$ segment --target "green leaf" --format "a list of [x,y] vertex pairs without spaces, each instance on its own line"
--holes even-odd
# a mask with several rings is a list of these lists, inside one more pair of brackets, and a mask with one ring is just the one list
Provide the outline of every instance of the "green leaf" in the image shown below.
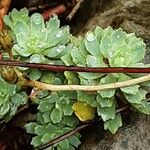
[[54,106],[55,105],[51,105],[53,104],[51,103],[47,100],[43,101],[41,101],[38,107],[38,111],[39,110],[42,112],[51,111]]
[[54,122],[52,123],[57,123],[61,121],[62,119],[63,114],[61,110],[60,112],[60,110],[55,108],[52,112],[50,116],[52,121]]
[[27,103],[28,97],[26,93],[24,92],[20,92],[20,94],[18,94],[18,93],[13,96],[12,99],[11,99],[13,104],[17,107],[20,107],[18,106],[23,105]]
[[69,143],[68,139],[66,139],[64,140],[60,142],[59,141],[59,146],[64,150],[70,149],[69,148]]
[[53,139],[54,138],[56,134],[55,133],[49,134],[51,133],[47,133],[45,134],[44,134],[41,140],[42,143],[46,143]]
[[96,37],[99,43],[101,42],[101,41],[103,30],[101,27],[97,26],[94,31]]
[[37,147],[41,145],[42,144],[41,139],[43,137],[39,136],[36,136],[32,138],[31,145],[34,145],[32,146]]
[[46,27],[47,25],[46,29],[50,32],[56,31],[58,29],[60,25],[60,21],[58,19],[57,15],[54,15],[54,16],[50,18],[48,22],[46,22]]
[[33,122],[26,124],[25,127],[27,131],[27,133],[34,134],[35,134],[35,128],[38,124],[34,122]]
[[66,65],[67,66],[74,65],[74,63],[70,53],[68,54],[67,54],[61,57],[61,59]]
[[114,97],[110,98],[103,98],[99,95],[101,94],[97,94],[97,95],[96,99],[98,103],[99,103],[102,108],[105,107],[111,107],[113,105],[114,101]]
[[91,32],[88,32],[85,36],[85,45],[88,52],[92,55],[96,57],[97,57],[101,56],[100,51],[100,46],[97,40],[95,35]]
[[139,112],[149,115],[150,113],[150,103],[147,99],[143,99],[145,100],[142,100],[140,104],[132,104],[132,106],[136,108]]
[[103,29],[102,36],[103,37],[111,36],[111,34],[115,32],[112,27],[108,26],[107,28]]
[[109,37],[103,37],[100,44],[101,53],[103,54],[105,58],[109,58],[113,56],[114,49],[112,49],[112,45],[111,38]]
[[139,90],[139,85],[135,85],[133,86],[132,86],[121,88],[121,92],[122,91],[128,94],[136,95]]
[[[120,87],[121,91],[122,91],[128,94],[133,94],[134,95],[138,92],[139,88],[139,85],[134,85],[132,86],[121,88]],[[124,81],[131,80],[132,78],[124,74],[120,74],[118,80],[119,82]]]
[[45,126],[41,125],[37,125],[34,129],[35,130],[35,134],[38,135],[42,135],[46,134],[47,131],[46,130]]
[[13,30],[14,30],[14,34],[15,32],[17,42],[20,46],[25,47],[25,46],[28,41],[28,37],[30,36],[29,27],[25,22],[17,22]]
[[34,54],[30,57],[30,61],[29,59],[30,63],[44,63],[45,61],[45,57],[43,55],[39,54]]
[[117,47],[119,45],[123,45],[121,44],[125,43],[126,35],[126,33],[121,30],[123,29],[120,28],[118,29],[114,32],[111,34],[111,40],[113,47]]
[[79,50],[78,48],[74,47],[70,50],[70,52],[71,56],[74,63],[78,65],[85,65],[86,63],[86,57],[83,55],[82,54]]
[[107,129],[111,131],[112,135],[113,133],[114,135],[119,128],[120,127],[122,126],[122,119],[120,114],[117,114],[115,118],[113,119],[111,119],[105,122],[104,125],[104,129],[107,130]]
[[78,120],[75,116],[71,115],[73,116],[64,116],[63,119],[64,123],[68,126],[70,127],[74,127],[74,125],[78,124]]
[[44,99],[42,98],[46,99],[48,97],[49,93],[47,90],[41,90],[43,91],[38,91],[37,95],[36,93],[36,98],[39,99]]
[[132,51],[131,60],[133,64],[134,64],[142,60],[144,57],[146,50],[146,45],[141,38],[138,38],[134,35],[136,34],[132,34],[133,35],[129,36],[130,34],[128,34],[127,40],[128,44],[128,48],[129,46],[131,53]]
[[73,134],[70,138],[69,136],[69,140],[70,144],[77,148],[81,143],[78,137],[74,135]]
[[[34,37],[36,37],[40,40],[44,40],[46,38],[46,34],[44,33],[45,27],[43,16],[39,13],[35,13],[31,15],[30,20],[31,35]],[[38,31],[40,32],[37,32]]]
[[41,76],[41,71],[37,69],[31,69],[28,74],[28,77],[32,80],[38,80]]
[[58,99],[59,101],[59,97],[58,93],[54,92],[52,92],[51,95],[46,98],[47,99],[48,99],[50,103],[53,103],[57,101]]
[[102,54],[99,54],[102,56],[96,57],[91,55],[87,55],[87,58],[86,59],[88,67],[106,67],[108,66],[104,63]]
[[103,108],[100,106],[97,107],[97,112],[99,116],[101,116],[104,122],[110,119],[114,119],[116,114],[116,112],[115,101],[111,107],[105,107]]
[[[108,90],[98,91],[99,94],[100,92],[101,97],[104,98],[110,98],[114,96],[116,89],[110,89]],[[102,78],[100,82],[102,85],[105,84],[113,83],[117,82],[117,79],[115,78],[110,74],[109,73],[106,77]]]
[[69,84],[75,85],[74,84],[78,85],[80,81],[79,80],[78,74],[73,72],[67,71],[65,71],[64,74],[68,81],[68,85]]
[[4,116],[5,115],[9,112],[10,108],[11,107],[9,103],[4,103],[0,108],[0,118],[2,119]]
[[99,73],[89,73],[82,72],[78,73],[80,77],[84,78],[85,79],[97,79],[104,75],[105,74]]
[[71,116],[73,112],[72,107],[72,105],[65,105],[67,106],[63,106],[63,109],[64,115],[69,116]]
[[43,121],[41,122],[45,123],[49,123],[51,120],[50,115],[51,117],[51,111],[47,111],[43,113],[42,116]]
[[124,93],[125,96],[128,102],[138,104],[140,104],[142,100],[144,100],[146,97],[146,93],[148,92],[142,89],[138,89],[140,90],[134,95]]
[[42,73],[42,75],[40,79],[40,81],[46,83],[51,84],[55,76],[55,74],[50,72],[46,72]]
[[60,58],[63,54],[66,48],[65,45],[59,45],[55,47],[54,47],[47,51],[47,52],[48,53],[44,54],[50,58]]
[[88,91],[87,93],[85,92],[78,91],[77,93],[77,97],[78,101],[80,101],[85,102],[93,107],[96,107],[97,105],[96,101],[96,97],[95,94],[88,94]]

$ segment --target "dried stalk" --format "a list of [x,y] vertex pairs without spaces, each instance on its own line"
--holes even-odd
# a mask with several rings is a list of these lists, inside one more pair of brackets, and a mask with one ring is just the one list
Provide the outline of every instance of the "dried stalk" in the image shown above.
[[79,0],[73,9],[70,13],[66,18],[66,20],[71,21],[74,16],[80,7],[81,3],[83,3],[84,0]]
[[93,86],[94,85],[88,85],[90,86],[84,85],[52,85],[44,83],[37,81],[31,80],[27,80],[27,82],[23,84],[27,85],[31,87],[35,87],[42,90],[59,91],[98,91],[112,89],[125,87],[137,84],[148,81],[150,80],[150,74],[149,74],[147,75],[146,75],[142,77],[137,78],[125,81],[113,83]]

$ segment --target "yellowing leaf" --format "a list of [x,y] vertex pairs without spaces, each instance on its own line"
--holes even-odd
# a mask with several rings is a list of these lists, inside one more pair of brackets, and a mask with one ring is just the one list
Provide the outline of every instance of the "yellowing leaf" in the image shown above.
[[95,117],[95,111],[97,110],[86,103],[78,101],[79,102],[74,103],[73,107],[72,108],[74,112],[79,119],[80,121],[84,121],[91,120]]

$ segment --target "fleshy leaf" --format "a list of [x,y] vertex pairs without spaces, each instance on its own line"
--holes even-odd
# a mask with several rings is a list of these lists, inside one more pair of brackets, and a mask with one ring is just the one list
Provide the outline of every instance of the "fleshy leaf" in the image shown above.
[[60,25],[60,21],[59,21],[57,16],[55,14],[51,19],[50,18],[48,22],[46,22],[46,27],[47,25],[46,29],[50,32],[56,31],[59,27]]
[[105,107],[111,107],[112,106],[114,101],[114,97],[110,98],[102,98],[99,93],[96,98],[97,102],[99,103],[102,108]]
[[103,29],[101,27],[97,26],[94,31],[96,37],[99,43],[100,43],[102,36]]
[[61,149],[65,150],[69,149],[69,143],[68,139],[66,139],[60,142],[59,143],[60,148],[61,146]]
[[47,134],[43,134],[45,135],[41,138],[41,142],[43,143],[46,143],[53,139],[55,136],[55,134],[45,133]]
[[43,135],[47,132],[45,126],[39,125],[37,125],[34,129],[36,135]]
[[85,40],[85,44],[87,51],[91,54],[96,57],[99,57],[100,55],[100,46],[97,40],[95,35],[91,32],[88,32],[85,37],[86,39]]
[[148,93],[144,90],[142,89],[138,89],[140,90],[134,95],[124,93],[125,96],[128,102],[129,101],[131,103],[140,104],[142,100],[144,100],[146,97],[146,93]]
[[87,58],[86,59],[88,67],[104,67],[108,66],[104,63],[102,54],[99,54],[102,56],[96,57],[91,55],[87,55]]
[[28,133],[34,134],[35,132],[35,128],[38,124],[34,122],[32,122],[27,124],[26,123],[25,127]]
[[79,73],[78,73],[80,77],[84,78],[85,79],[95,79],[99,78],[105,74],[99,73],[89,73],[81,72]]
[[73,72],[65,71],[64,74],[68,81],[68,84],[76,85],[74,84],[78,85],[80,81],[79,82],[78,74]]
[[[110,89],[108,90],[98,91],[99,94],[100,92],[101,97],[104,98],[110,98],[114,95],[116,90],[114,89]],[[101,79],[100,83],[103,84],[114,83],[118,80],[111,75],[112,74],[108,74],[107,76]]]
[[105,58],[107,58],[112,57],[113,53],[112,45],[111,40],[111,38],[109,37],[103,37],[101,41],[100,46],[101,51]]
[[36,136],[32,138],[31,144],[35,147],[40,146],[42,144],[41,139],[43,137],[39,136]]
[[85,102],[93,107],[96,107],[97,106],[96,97],[95,99],[95,94],[89,94],[85,92],[78,91],[77,93],[77,97],[78,101]]
[[100,106],[97,107],[97,111],[98,115],[102,117],[103,121],[106,121],[110,119],[114,119],[116,114],[116,112],[115,101],[111,107],[105,107],[103,108]]
[[36,69],[31,69],[28,74],[28,77],[32,80],[36,80],[40,79],[41,75],[42,74],[40,70]]
[[79,139],[78,140],[77,136],[73,135],[70,137],[69,136],[69,141],[71,145],[75,146],[77,148],[81,143]]
[[95,115],[95,108],[92,107],[86,103],[78,101],[79,102],[74,103],[72,108],[74,112],[79,119],[79,120],[84,122],[85,121],[91,120],[94,119]]
[[[121,88],[121,92],[122,91],[128,94],[132,94],[135,95],[137,93],[139,89],[139,85],[134,85],[132,86]],[[131,80],[132,78],[124,74],[120,74],[118,80],[119,82],[124,81]]]
[[78,49],[79,48],[73,47],[70,51],[71,56],[74,63],[78,65],[82,65],[86,64],[86,57],[83,55],[82,54]]
[[62,111],[58,110],[60,109],[55,108],[52,112],[50,118],[51,116],[51,120],[52,118],[53,123],[57,123],[61,121],[62,119],[62,115],[63,115]]
[[120,127],[122,126],[122,119],[120,114],[117,114],[114,119],[111,119],[105,122],[104,125],[104,129],[107,130],[107,129],[111,131],[112,135],[113,133],[114,135],[119,128]]
[[132,106],[136,108],[139,112],[149,115],[150,113],[150,103],[147,99],[143,99],[145,100],[142,100],[140,104],[132,104]]
[[118,29],[114,32],[111,34],[111,40],[113,49],[114,48],[118,46],[119,45],[121,45],[125,43],[126,35],[126,33],[121,30],[123,29],[120,28]]

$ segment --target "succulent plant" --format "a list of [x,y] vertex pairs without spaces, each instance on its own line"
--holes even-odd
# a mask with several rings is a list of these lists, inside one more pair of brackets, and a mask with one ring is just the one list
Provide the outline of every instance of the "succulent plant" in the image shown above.
[[[145,55],[146,47],[142,39],[137,37],[132,33],[128,34],[120,28],[115,30],[110,27],[104,29],[97,27],[92,31],[88,31],[84,38],[80,36],[77,38],[70,34],[68,26],[64,27],[60,27],[60,22],[55,14],[48,22],[45,23],[41,14],[36,13],[30,16],[29,18],[27,9],[23,9],[19,11],[15,9],[4,17],[4,22],[9,29],[10,34],[14,41],[14,44],[12,48],[12,53],[15,60],[19,60],[27,62],[52,64],[57,65],[89,67],[145,67],[145,64],[141,62]],[[114,134],[122,124],[121,114],[116,112],[116,110],[119,106],[120,103],[131,105],[138,111],[146,114],[150,114],[150,103],[146,98],[148,83],[143,83],[121,88],[98,91],[90,93],[86,91],[54,92],[46,91],[42,90],[33,98],[37,105],[38,109],[37,118],[35,122],[31,122],[25,126],[28,133],[34,134],[31,144],[36,147],[49,141],[69,130],[75,127],[81,121],[89,121],[95,117],[95,113],[103,119],[104,123],[104,129],[108,129]],[[49,84],[88,85],[96,85],[112,83],[134,79],[138,74],[110,73],[89,73],[64,71],[64,73],[43,71],[37,69],[19,68],[23,75],[28,77],[32,80],[37,80]],[[9,84],[0,77],[0,83],[3,87],[0,91],[0,115],[1,119],[9,120],[13,116],[20,105],[25,104],[27,98],[26,93],[21,91],[17,85]],[[80,143],[80,135],[77,134],[54,145],[50,149],[54,150],[56,146],[58,150],[71,150],[76,148]],[[123,95],[123,100],[121,102],[117,95]]]
[[0,93],[0,119],[5,120],[3,121],[8,122],[16,113],[19,107],[25,105],[27,102],[28,97],[26,93],[27,92],[22,91],[20,88],[15,85],[10,84],[6,82],[0,77],[0,86],[1,84]]

